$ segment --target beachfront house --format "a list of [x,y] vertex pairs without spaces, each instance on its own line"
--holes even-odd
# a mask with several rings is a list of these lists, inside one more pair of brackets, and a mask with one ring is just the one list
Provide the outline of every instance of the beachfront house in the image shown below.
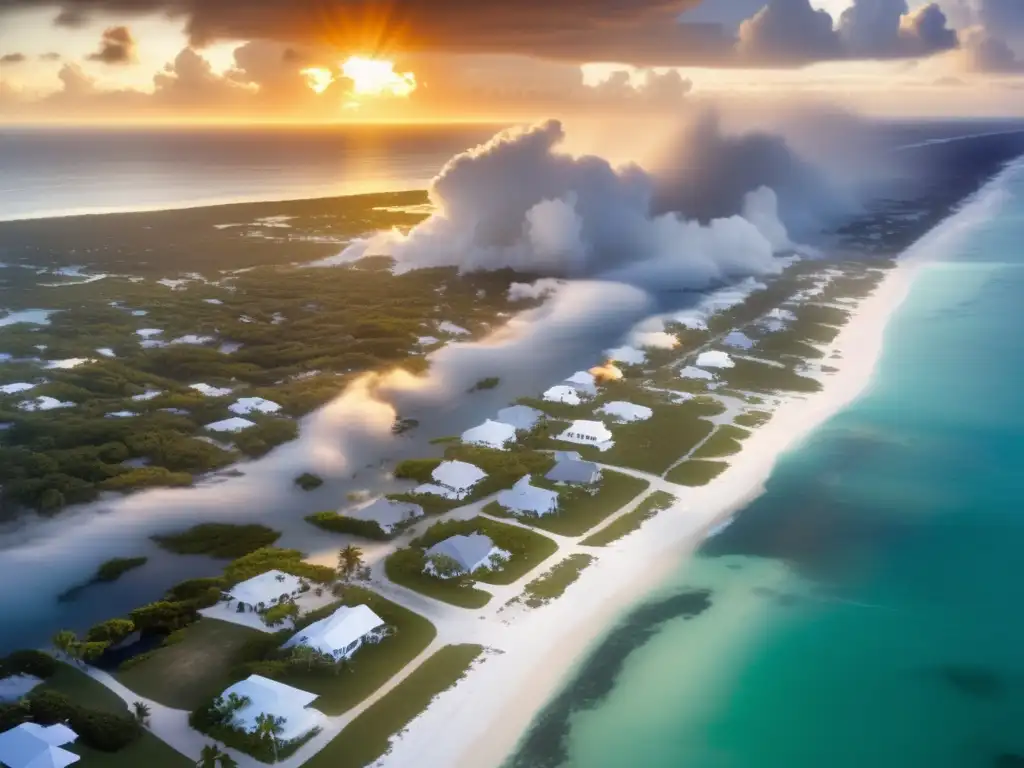
[[697,359],[695,365],[701,368],[734,368],[735,364],[727,353],[720,351],[707,351],[700,354]]
[[531,485],[531,475],[527,474],[514,484],[512,488],[501,491],[496,499],[499,504],[515,514],[530,514],[540,516],[551,514],[558,510],[559,496],[557,492]]
[[227,407],[230,411],[238,415],[243,416],[252,413],[261,413],[268,414],[275,413],[281,410],[281,405],[275,402],[259,397],[243,397]]
[[723,338],[723,344],[727,346],[748,350],[754,346],[754,340],[741,331],[732,331]]
[[461,500],[467,497],[475,486],[486,476],[485,472],[474,465],[457,460],[442,462],[432,473],[433,483],[424,484],[414,489],[413,493],[422,494],[432,494],[455,500]]
[[262,713],[282,719],[281,730],[277,735],[278,742],[288,742],[303,737],[315,728],[320,727],[324,721],[323,714],[309,707],[319,694],[310,693],[258,675],[253,675],[227,688],[221,695],[221,701],[226,703],[234,693],[244,704],[232,712],[232,726],[253,734],[257,728],[256,720]]
[[226,602],[235,604],[238,612],[261,610],[281,602],[285,602],[301,594],[302,581],[297,576],[277,570],[271,570],[239,583],[225,593]]
[[558,440],[594,446],[603,451],[609,449],[614,443],[612,434],[602,421],[576,420],[563,432],[557,436]]
[[651,408],[624,401],[615,401],[604,404],[597,412],[606,415],[618,422],[626,423],[646,420],[652,417],[653,413]]
[[510,425],[517,430],[531,430],[541,419],[545,417],[544,413],[536,409],[522,405],[515,405],[499,410],[497,416],[497,421]]
[[386,622],[365,604],[353,606],[342,606],[329,616],[314,623],[292,636],[282,647],[307,646],[336,661],[350,658],[365,643],[377,644],[385,637],[387,630]]
[[550,388],[543,393],[542,399],[549,402],[560,403],[570,405],[579,405],[582,401],[578,391],[573,387],[566,385],[557,385]]
[[403,528],[424,515],[424,511],[421,506],[413,503],[395,501],[385,497],[381,497],[363,506],[345,513],[345,517],[370,522],[375,522],[385,534],[390,535]]
[[581,397],[594,397],[597,393],[597,381],[595,375],[587,371],[578,371],[561,383],[573,388],[579,393]]
[[687,366],[680,371],[680,377],[684,378],[711,381],[715,380],[716,376],[713,372],[692,366]]
[[492,448],[504,451],[508,444],[516,441],[516,428],[509,424],[488,419],[482,424],[468,430],[462,434],[461,438],[463,442]]
[[578,453],[575,458],[570,458],[558,460],[554,467],[545,475],[546,479],[552,482],[563,484],[593,486],[601,480],[601,471],[597,464],[580,460]]
[[60,747],[74,742],[79,737],[72,729],[61,723],[45,726],[34,723],[23,723],[0,734],[0,764],[9,768],[63,768],[79,761],[81,756]]
[[470,574],[482,568],[496,568],[509,557],[509,553],[497,547],[490,538],[483,534],[475,533],[468,535],[455,535],[435,544],[426,551],[427,562],[423,572],[443,579],[450,575],[438,573],[431,558],[435,556],[443,556],[455,562],[459,569],[458,574],[449,574],[452,576],[460,574]]

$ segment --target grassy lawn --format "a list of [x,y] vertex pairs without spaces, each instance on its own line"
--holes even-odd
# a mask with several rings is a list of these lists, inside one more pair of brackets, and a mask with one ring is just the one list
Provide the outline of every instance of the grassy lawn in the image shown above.
[[617,519],[605,527],[583,540],[581,544],[587,546],[603,546],[618,540],[640,528],[646,521],[652,518],[660,511],[667,509],[676,501],[676,497],[670,493],[663,491],[656,491],[641,501],[637,508]]
[[348,587],[342,599],[318,612],[320,618],[329,615],[342,605],[366,604],[396,631],[377,645],[365,645],[354,654],[351,664],[336,675],[316,668],[307,673],[301,666],[278,678],[282,682],[320,695],[313,706],[329,716],[341,715],[365,699],[424,650],[436,636],[436,627],[427,619],[364,588]]
[[491,593],[476,588],[470,585],[466,586],[430,576],[421,572],[424,562],[422,551],[415,549],[403,549],[390,555],[385,562],[385,571],[388,578],[395,583],[442,602],[468,609],[478,609],[487,604],[492,597]]
[[711,437],[697,450],[692,454],[692,458],[699,459],[716,458],[723,457],[739,453],[742,449],[741,441],[750,436],[751,432],[734,425],[724,425],[719,427]]
[[805,341],[796,333],[790,330],[766,334],[758,340],[751,354],[754,356],[769,359],[782,359],[790,357],[805,359],[819,359],[825,356],[823,352]]
[[150,657],[126,670],[116,673],[117,679],[127,687],[145,697],[174,708],[192,710],[223,690],[235,681],[231,671],[239,660],[239,654],[247,644],[267,634],[257,630],[210,618],[204,618],[183,630],[184,640],[158,649]]
[[430,657],[401,683],[357,717],[321,751],[305,764],[305,768],[363,768],[377,760],[388,752],[391,739],[402,730],[425,709],[435,697],[455,685],[484,650],[481,645],[446,645]]
[[739,415],[734,419],[734,423],[742,427],[751,428],[755,428],[761,426],[769,421],[771,417],[771,412],[752,410]]
[[83,757],[75,764],[76,768],[194,768],[195,762],[177,752],[147,730],[136,742],[115,753],[97,751],[80,744],[72,744],[63,748]]
[[523,522],[553,533],[569,536],[580,536],[603,521],[633,500],[647,488],[650,483],[643,479],[604,469],[598,492],[592,495],[581,488],[574,487],[563,491],[559,511],[555,514],[537,518],[523,518]]
[[728,466],[727,462],[719,461],[688,460],[676,467],[667,474],[665,479],[672,483],[693,487],[706,485],[725,470]]
[[791,369],[744,359],[735,359],[735,367],[721,370],[720,376],[727,386],[745,391],[764,392],[786,391],[803,392],[815,392],[821,389],[821,384],[817,380],[800,375]]
[[127,706],[121,698],[100,683],[73,666],[61,663],[55,674],[46,680],[37,690],[51,690],[65,695],[80,705],[117,714],[124,714],[127,710]]
[[525,586],[523,596],[525,604],[531,608],[540,607],[561,596],[569,586],[577,580],[583,570],[595,560],[594,556],[587,554],[573,554],[555,565],[548,571]]

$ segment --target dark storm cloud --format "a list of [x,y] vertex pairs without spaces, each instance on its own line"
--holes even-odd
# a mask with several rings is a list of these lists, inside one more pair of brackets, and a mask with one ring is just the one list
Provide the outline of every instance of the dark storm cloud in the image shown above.
[[849,57],[884,58],[907,56],[922,56],[951,49],[957,46],[957,34],[947,26],[947,17],[934,2],[910,13],[906,0],[858,0],[855,4],[841,14],[838,26],[838,34]]
[[26,57],[24,53],[11,53],[0,56],[0,64],[18,64],[26,61]]
[[106,64],[126,64],[135,60],[136,50],[136,43],[129,29],[123,25],[106,29],[102,35],[99,48],[96,52],[87,56],[88,60],[100,62]]
[[808,0],[771,0],[758,13],[740,25],[738,53],[743,60],[781,64],[791,64],[841,58],[840,41],[833,29],[833,18],[826,12],[813,9]]

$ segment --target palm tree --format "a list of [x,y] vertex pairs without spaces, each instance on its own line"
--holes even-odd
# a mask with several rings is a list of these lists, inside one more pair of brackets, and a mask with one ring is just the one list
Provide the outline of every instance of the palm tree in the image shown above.
[[272,745],[274,757],[274,762],[278,762],[277,741],[277,736],[283,732],[284,718],[265,713],[256,716],[254,734],[261,739],[269,739]]
[[363,552],[360,548],[353,545],[349,545],[339,551],[338,558],[338,573],[345,579],[349,579],[361,567],[363,560]]
[[135,701],[133,704],[134,715],[137,722],[142,725],[147,725],[151,714],[150,707],[145,703],[141,701]]
[[292,649],[291,656],[292,661],[299,664],[306,663],[307,670],[311,669],[314,663],[318,660],[320,655],[317,650],[307,645],[301,644],[296,646]]
[[203,747],[201,751],[200,758],[196,763],[196,768],[217,768],[218,762],[223,766],[223,759],[226,755],[216,744],[208,744]]

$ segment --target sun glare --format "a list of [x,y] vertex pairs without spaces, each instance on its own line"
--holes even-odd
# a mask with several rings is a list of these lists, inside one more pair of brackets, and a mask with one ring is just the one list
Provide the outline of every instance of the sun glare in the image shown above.
[[384,60],[353,56],[346,60],[342,65],[342,74],[353,81],[353,91],[354,95],[408,97],[417,87],[415,76],[412,72],[399,73],[394,71],[394,63]]
[[301,71],[301,73],[306,79],[308,87],[316,93],[321,94],[330,86],[334,79],[333,75],[330,70],[322,68],[308,68]]

